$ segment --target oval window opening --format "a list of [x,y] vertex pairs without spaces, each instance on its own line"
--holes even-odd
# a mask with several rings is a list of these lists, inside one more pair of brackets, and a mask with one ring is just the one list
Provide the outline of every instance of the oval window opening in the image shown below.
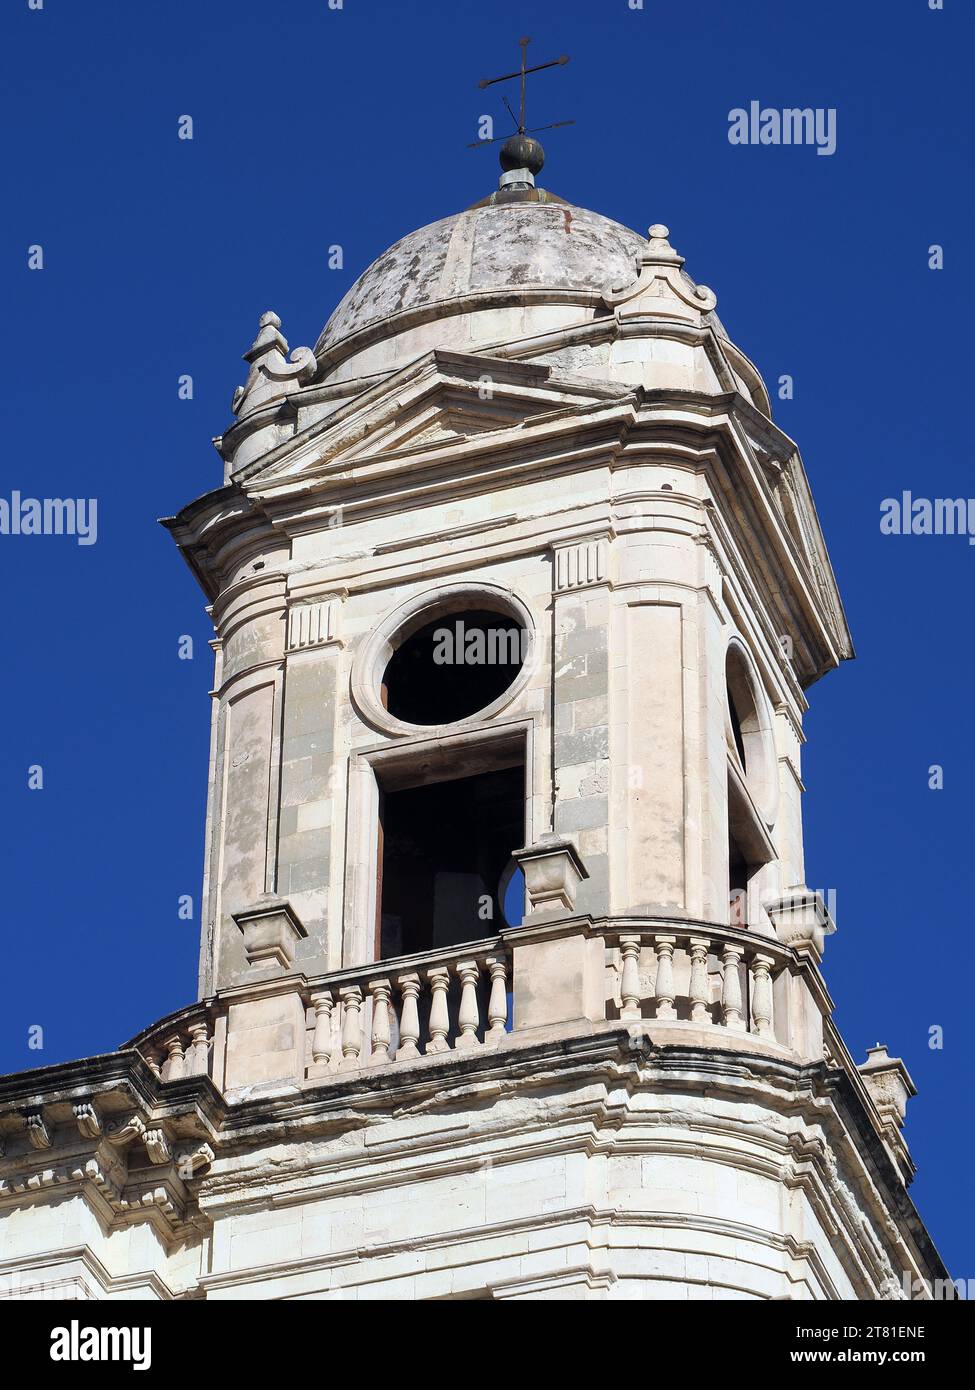
[[392,654],[383,676],[381,696],[384,707],[397,719],[417,726],[435,726],[463,720],[492,704],[509,688],[525,662],[526,633],[521,624],[509,615],[481,608],[447,614],[424,624],[404,640]]

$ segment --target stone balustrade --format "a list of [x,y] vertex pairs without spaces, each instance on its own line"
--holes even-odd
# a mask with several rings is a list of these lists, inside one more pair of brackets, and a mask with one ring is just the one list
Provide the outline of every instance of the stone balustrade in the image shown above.
[[777,940],[743,929],[665,918],[603,921],[567,916],[530,922],[488,940],[336,970],[316,977],[265,972],[249,983],[171,1015],[126,1044],[139,1052],[162,1083],[206,1075],[225,1094],[256,1086],[315,1083],[351,1072],[497,1047],[510,1029],[524,1043],[556,1027],[570,1032],[617,1025],[667,1027],[685,1035],[687,1044],[701,1046],[701,1030],[714,1030],[730,1047],[737,1036],[749,1051],[757,1045],[783,1048],[813,1062],[823,1057],[823,1022],[832,1006],[814,961]]
[[214,1022],[215,1010],[202,1003],[170,1016],[135,1038],[128,1045],[140,1052],[152,1072],[162,1081],[173,1081],[187,1076],[213,1075]]
[[746,931],[705,928],[702,923],[685,926],[669,922],[660,926],[634,925],[607,938],[613,1005],[622,1021],[654,1020],[661,1023],[679,1023],[754,1035],[762,1039],[790,1044],[796,1031],[788,970],[793,955],[776,941]]
[[508,995],[510,974],[508,956],[497,941],[466,944],[446,952],[431,952],[336,973],[308,982],[312,1021],[308,1036],[307,1076],[312,1079],[337,1071],[414,1060],[422,1056],[494,1046],[505,1036],[509,1014]]

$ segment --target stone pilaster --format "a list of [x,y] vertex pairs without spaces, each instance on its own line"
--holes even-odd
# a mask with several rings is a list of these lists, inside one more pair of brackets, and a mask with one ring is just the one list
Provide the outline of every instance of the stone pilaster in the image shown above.
[[554,827],[556,834],[572,837],[588,870],[589,878],[579,886],[578,911],[599,914],[609,910],[608,840],[609,832],[610,725],[609,706],[610,588],[609,578],[610,544],[608,536],[597,536],[558,545],[554,553],[554,630],[553,655],[554,749],[555,802]]
[[289,604],[281,757],[281,793],[276,888],[293,903],[309,935],[299,946],[296,960],[309,975],[329,969],[327,931],[327,900],[333,871],[332,834],[336,814],[338,777],[335,747],[336,712],[341,644],[338,635],[341,598],[331,595]]

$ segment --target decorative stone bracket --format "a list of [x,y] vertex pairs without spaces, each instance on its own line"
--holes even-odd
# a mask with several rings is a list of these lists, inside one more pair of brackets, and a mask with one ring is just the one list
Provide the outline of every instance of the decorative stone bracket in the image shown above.
[[[188,1222],[200,1220],[188,1182],[200,1176],[214,1161],[214,1149],[200,1137],[190,1138],[177,1146],[170,1123],[133,1110],[106,1115],[95,1097],[70,1103],[79,1137],[73,1137],[69,1126],[54,1123],[50,1107],[35,1106],[22,1113],[28,1148],[12,1165],[8,1157],[0,1174],[0,1198],[21,1194],[32,1199],[53,1188],[63,1192],[73,1184],[82,1191],[92,1185],[117,1219],[127,1221],[151,1220],[166,1240],[178,1237]],[[130,1167],[133,1145],[136,1150],[134,1165]],[[138,1151],[144,1143],[145,1157]]]
[[172,1159],[172,1152],[168,1138],[163,1128],[159,1127],[154,1129],[147,1129],[143,1137],[147,1152],[151,1163],[158,1166],[169,1163]]
[[336,633],[336,620],[340,599],[331,595],[324,598],[292,603],[288,611],[287,649],[292,652],[334,644],[343,645]]
[[608,582],[609,564],[609,537],[597,536],[554,547],[553,591],[558,594],[603,585]]
[[53,1142],[53,1133],[44,1118],[40,1110],[26,1112],[24,1119],[25,1128],[29,1142],[34,1149],[41,1150],[51,1149]]
[[136,1112],[126,1118],[110,1123],[107,1129],[107,1137],[110,1144],[117,1148],[124,1148],[137,1139],[141,1139],[146,1132],[146,1124],[143,1118]]
[[92,1101],[83,1101],[73,1105],[73,1112],[81,1138],[93,1139],[100,1138],[103,1132],[103,1127],[101,1119]]

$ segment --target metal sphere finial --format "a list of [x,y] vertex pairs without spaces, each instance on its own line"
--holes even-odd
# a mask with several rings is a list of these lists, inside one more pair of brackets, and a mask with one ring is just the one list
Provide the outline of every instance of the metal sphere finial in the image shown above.
[[545,157],[543,148],[539,142],[528,135],[516,134],[505,140],[501,147],[499,156],[501,168],[505,173],[526,168],[532,175],[537,175],[544,165]]

